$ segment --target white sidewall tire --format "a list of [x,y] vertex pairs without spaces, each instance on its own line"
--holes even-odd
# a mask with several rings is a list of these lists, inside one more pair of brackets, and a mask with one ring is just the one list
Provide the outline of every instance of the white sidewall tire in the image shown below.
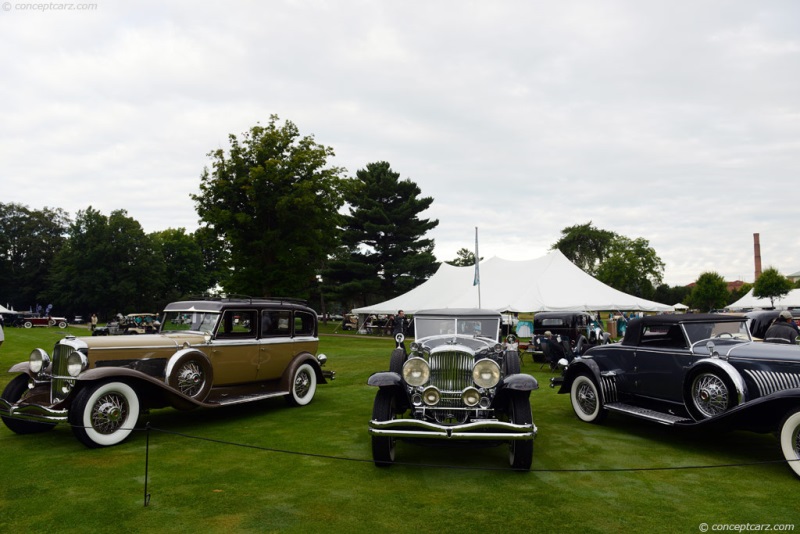
[[[81,418],[86,436],[99,446],[113,446],[125,440],[133,430],[138,420],[140,409],[138,397],[135,391],[129,385],[119,382],[110,382],[98,387],[89,398],[86,404]],[[94,429],[92,425],[92,413],[95,403],[104,395],[109,393],[118,393],[124,396],[128,405],[128,413],[126,419],[117,430],[110,434],[103,434]]]
[[[308,404],[312,401],[315,394],[317,383],[316,373],[313,367],[308,363],[304,363],[298,367],[294,374],[290,385],[291,389],[290,394],[292,403],[298,406],[304,406]],[[303,396],[299,396],[297,392],[297,382],[301,377],[305,377],[309,380],[307,392]]]
[[[573,381],[570,392],[570,397],[573,409],[578,418],[585,422],[591,423],[597,421],[601,412],[601,401],[598,389],[594,382],[587,375],[580,375]],[[580,390],[585,388],[589,388],[595,397],[596,401],[594,411],[588,414],[582,407],[578,397]]]
[[782,424],[780,431],[780,442],[783,454],[789,466],[797,476],[800,476],[800,453],[797,449],[797,433],[800,432],[800,411],[797,411],[787,417]]

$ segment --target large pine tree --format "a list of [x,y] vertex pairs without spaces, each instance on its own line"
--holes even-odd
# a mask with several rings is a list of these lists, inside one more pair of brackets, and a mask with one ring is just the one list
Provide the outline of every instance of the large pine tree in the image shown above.
[[375,162],[358,171],[355,180],[351,181],[345,196],[350,212],[344,216],[342,239],[343,246],[331,261],[325,278],[333,296],[345,303],[369,304],[391,298],[412,289],[430,277],[438,267],[433,251],[434,241],[425,237],[426,233],[438,225],[438,220],[423,219],[418,216],[433,203],[432,197],[422,197],[420,187],[409,179],[400,180],[400,175],[392,170],[388,162]]

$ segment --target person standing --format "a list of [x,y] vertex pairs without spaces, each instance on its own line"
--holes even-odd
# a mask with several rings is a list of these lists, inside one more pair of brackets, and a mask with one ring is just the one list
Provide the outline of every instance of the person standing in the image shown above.
[[784,309],[779,315],[765,333],[764,342],[781,343],[788,343],[792,344],[796,343],[800,331],[797,325],[793,322],[791,313]]
[[91,317],[90,324],[90,330],[93,332],[96,328],[98,320],[98,319],[95,313],[93,313]]

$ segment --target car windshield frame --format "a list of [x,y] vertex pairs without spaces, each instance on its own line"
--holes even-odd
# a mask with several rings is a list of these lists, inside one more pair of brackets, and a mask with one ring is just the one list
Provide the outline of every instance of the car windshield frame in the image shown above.
[[480,337],[490,339],[496,342],[499,336],[501,317],[495,317],[428,317],[415,317],[415,335],[416,339],[445,335],[460,335],[472,337]]
[[705,341],[713,339],[718,340],[752,341],[752,337],[746,320],[740,321],[729,321],[687,322],[682,325],[685,334],[692,347]]
[[195,311],[169,311],[165,312],[161,323],[161,328],[160,332],[181,332],[185,331],[200,332],[207,334],[213,334],[221,316],[221,312],[217,311]]

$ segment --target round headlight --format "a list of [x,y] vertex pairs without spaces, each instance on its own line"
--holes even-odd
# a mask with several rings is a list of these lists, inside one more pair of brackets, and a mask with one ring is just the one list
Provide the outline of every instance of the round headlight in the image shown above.
[[479,387],[488,388],[494,387],[500,381],[500,367],[495,361],[488,359],[482,359],[477,362],[473,368],[473,380]]
[[44,369],[46,369],[50,362],[48,354],[42,349],[37,348],[32,351],[29,358],[29,368],[32,373],[36,374],[40,373]]
[[427,405],[432,406],[438,404],[441,398],[441,395],[438,389],[432,386],[430,386],[423,391],[423,400]]
[[421,358],[410,358],[405,363],[403,367],[403,378],[405,382],[412,386],[421,386],[428,381],[430,374],[430,368],[427,362]]
[[68,357],[67,362],[67,371],[69,375],[73,377],[77,377],[85,368],[87,364],[86,357],[81,353],[77,351],[72,351]]
[[461,397],[464,404],[471,407],[476,405],[480,402],[481,396],[477,389],[471,387],[463,390]]

